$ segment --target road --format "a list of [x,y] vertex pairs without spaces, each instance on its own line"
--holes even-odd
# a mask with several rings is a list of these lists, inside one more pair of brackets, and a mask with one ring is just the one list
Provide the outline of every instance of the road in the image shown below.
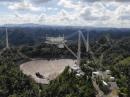
[[116,88],[112,88],[111,92],[109,94],[105,95],[102,90],[101,91],[99,87],[96,82],[96,81],[93,80],[92,83],[93,81],[93,85],[96,90],[98,94],[97,93],[96,97],[119,97],[118,93],[118,89]]
[[96,97],[106,97],[103,92],[104,91],[101,91],[99,87],[96,82],[96,81],[93,80],[92,83],[93,81],[93,85],[96,90],[98,94],[97,93]]

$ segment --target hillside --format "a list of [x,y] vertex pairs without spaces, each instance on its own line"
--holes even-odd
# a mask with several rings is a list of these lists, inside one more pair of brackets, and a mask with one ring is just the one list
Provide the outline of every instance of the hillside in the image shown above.
[[[81,56],[82,58],[80,66],[81,70],[85,73],[81,76],[76,76],[76,72],[72,70],[72,72],[68,66],[56,79],[49,81],[51,82],[47,85],[39,84],[34,81],[30,76],[25,75],[20,71],[19,66],[22,63],[31,59],[35,59],[39,58],[48,60],[58,58],[63,58],[63,59],[67,58],[76,59],[69,52],[66,48],[60,49],[57,46],[53,45],[48,45],[44,43],[43,44],[44,39],[42,36],[46,34],[42,32],[45,30],[50,31],[50,35],[54,29],[53,30],[49,28],[48,29],[38,28],[19,28],[15,27],[17,28],[10,28],[9,31],[9,37],[11,45],[11,49],[4,50],[1,54],[0,59],[0,96],[5,97],[94,97],[98,94],[93,85],[91,77],[93,71],[100,70],[104,71],[105,70],[110,70],[112,71],[112,75],[116,78],[116,82],[119,88],[119,93],[120,97],[125,94],[129,97],[130,93],[130,41],[129,32],[125,31],[127,32],[123,34],[121,29],[119,33],[117,32],[113,32],[109,33],[111,37],[108,37],[104,36],[107,32],[94,32],[89,33],[94,37],[95,36],[96,38],[91,40],[90,45],[91,51],[93,52],[93,56],[90,52],[86,53],[86,50],[82,43],[81,46],[81,52],[82,50]],[[76,53],[77,51],[77,41],[73,42],[71,42],[67,43],[70,48]],[[55,31],[58,32],[58,31],[66,33],[66,31],[75,31],[71,28],[72,29],[64,29],[64,30],[60,28],[60,30],[55,30],[52,35],[56,35]],[[2,32],[0,37],[1,41],[1,43],[4,43],[4,32]],[[73,40],[78,37],[74,34],[73,38],[69,39]],[[84,32],[86,36],[86,29]],[[95,61],[93,58],[94,55],[95,59]],[[3,27],[2,30],[4,31]],[[77,29],[76,27],[75,30]]]
[[130,63],[130,57],[128,57],[124,59],[120,61],[119,60],[119,64],[129,65]]

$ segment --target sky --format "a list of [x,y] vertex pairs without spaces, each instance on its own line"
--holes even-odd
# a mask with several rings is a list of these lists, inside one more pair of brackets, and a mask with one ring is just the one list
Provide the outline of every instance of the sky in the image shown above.
[[81,26],[87,26],[106,27],[130,27],[130,0],[0,0],[0,25],[7,24],[16,24],[33,23],[37,24],[54,25],[62,25]]

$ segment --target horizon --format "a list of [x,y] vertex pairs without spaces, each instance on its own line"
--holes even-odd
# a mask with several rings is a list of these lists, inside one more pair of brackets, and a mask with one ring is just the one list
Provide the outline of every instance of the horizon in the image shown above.
[[19,24],[6,24],[0,25],[0,27],[8,28],[13,27],[46,27],[44,26],[53,27],[70,27],[83,28],[88,27],[86,28],[96,29],[101,28],[101,29],[103,28],[106,29],[104,28],[109,29],[130,29],[130,27],[113,27],[109,26],[111,27],[105,26],[94,26],[84,25],[86,26],[78,25],[68,25],[54,24],[56,25],[52,24],[44,24],[30,23],[23,23]]
[[45,25],[52,25],[71,26],[80,26],[82,27],[87,26],[96,27],[123,28],[129,28],[130,26],[130,1],[128,0],[109,0],[111,1],[103,0],[57,0],[0,0],[0,25],[11,24],[29,24],[29,23]]

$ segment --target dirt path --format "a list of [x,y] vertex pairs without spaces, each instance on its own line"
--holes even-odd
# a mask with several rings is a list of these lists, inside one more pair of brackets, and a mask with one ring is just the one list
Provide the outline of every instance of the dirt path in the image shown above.
[[118,94],[117,89],[113,89],[106,97],[119,97]]
[[96,82],[96,81],[93,80],[93,85],[96,90],[98,94],[97,93],[96,97],[106,97],[102,91],[100,89]]
[[104,91],[101,91],[99,87],[96,82],[96,81],[93,80],[93,85],[96,90],[98,94],[97,93],[96,97],[119,97],[118,94],[118,89],[116,88],[112,88],[112,91],[108,94],[106,95],[102,92]]

